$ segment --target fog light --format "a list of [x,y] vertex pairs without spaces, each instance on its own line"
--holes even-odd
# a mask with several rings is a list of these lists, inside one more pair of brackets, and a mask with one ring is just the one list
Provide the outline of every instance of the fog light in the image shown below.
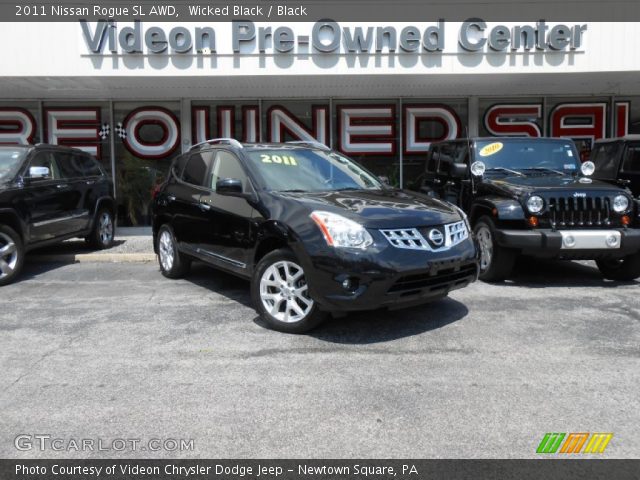
[[570,235],[569,235],[565,237],[564,238],[564,245],[569,248],[571,248],[575,246],[576,242],[574,237]]
[[608,235],[606,239],[606,242],[607,246],[612,247],[612,248],[617,246],[618,244],[618,240],[617,236],[613,235]]
[[349,277],[342,282],[342,287],[347,290],[350,290],[352,285],[351,279]]

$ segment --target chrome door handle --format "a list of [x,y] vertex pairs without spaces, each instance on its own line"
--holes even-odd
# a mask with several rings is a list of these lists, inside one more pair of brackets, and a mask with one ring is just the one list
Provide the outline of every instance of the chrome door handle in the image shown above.
[[88,185],[94,185],[96,183],[95,180],[87,180],[86,183]]
[[69,185],[67,184],[58,184],[55,186],[59,189],[69,188]]
[[209,204],[200,202],[199,205],[200,209],[204,211],[208,211],[211,210],[211,206]]
[[169,201],[175,201],[176,199],[176,197],[172,195],[169,195],[165,198]]

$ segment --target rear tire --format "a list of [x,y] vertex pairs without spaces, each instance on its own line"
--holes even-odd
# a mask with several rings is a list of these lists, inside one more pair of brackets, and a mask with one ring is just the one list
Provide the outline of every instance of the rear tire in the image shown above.
[[487,216],[483,216],[475,223],[474,232],[480,246],[481,255],[480,262],[480,270],[479,279],[488,282],[497,282],[505,280],[509,276],[512,271],[516,256],[515,251],[501,247],[496,243],[495,226],[493,221]]
[[621,259],[609,260],[597,260],[596,263],[603,277],[610,280],[623,281],[631,281],[640,277],[640,252],[636,253],[625,257]]
[[251,283],[251,295],[255,308],[269,327],[275,330],[288,333],[304,333],[314,328],[324,321],[327,316],[325,312],[320,311],[319,306],[308,294],[308,286],[304,271],[295,255],[288,249],[280,249],[271,252],[261,259],[256,268]]
[[111,209],[101,208],[95,218],[93,229],[89,236],[85,239],[92,248],[100,250],[107,249],[113,246],[115,235],[115,226],[113,216]]
[[24,247],[20,236],[11,228],[4,225],[0,225],[0,286],[6,285],[14,281],[21,271],[23,266],[25,253]]
[[159,229],[158,233],[157,248],[159,264],[162,275],[168,278],[175,279],[183,277],[189,271],[191,264],[191,260],[179,251],[177,247],[177,243],[173,232],[170,226],[165,224]]

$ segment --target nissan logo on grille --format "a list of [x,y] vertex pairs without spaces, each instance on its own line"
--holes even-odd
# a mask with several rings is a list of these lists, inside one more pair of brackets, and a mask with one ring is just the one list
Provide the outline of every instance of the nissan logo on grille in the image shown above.
[[437,246],[441,246],[444,242],[444,236],[440,230],[434,228],[430,230],[428,234],[428,238],[433,244]]

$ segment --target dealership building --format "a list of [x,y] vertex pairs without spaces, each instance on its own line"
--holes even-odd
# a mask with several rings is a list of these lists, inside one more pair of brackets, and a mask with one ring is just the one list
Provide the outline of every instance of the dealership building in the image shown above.
[[79,147],[96,154],[114,180],[121,225],[148,225],[152,187],[165,175],[172,158],[207,138],[232,137],[248,142],[265,141],[316,140],[334,147],[395,183],[410,186],[417,180],[432,141],[478,135],[561,136],[575,139],[585,159],[594,139],[640,133],[640,24],[617,22],[495,22],[478,20],[463,22],[348,23],[328,21],[288,23],[218,22],[113,22],[3,23],[0,32],[0,138],[1,144],[45,142]]

